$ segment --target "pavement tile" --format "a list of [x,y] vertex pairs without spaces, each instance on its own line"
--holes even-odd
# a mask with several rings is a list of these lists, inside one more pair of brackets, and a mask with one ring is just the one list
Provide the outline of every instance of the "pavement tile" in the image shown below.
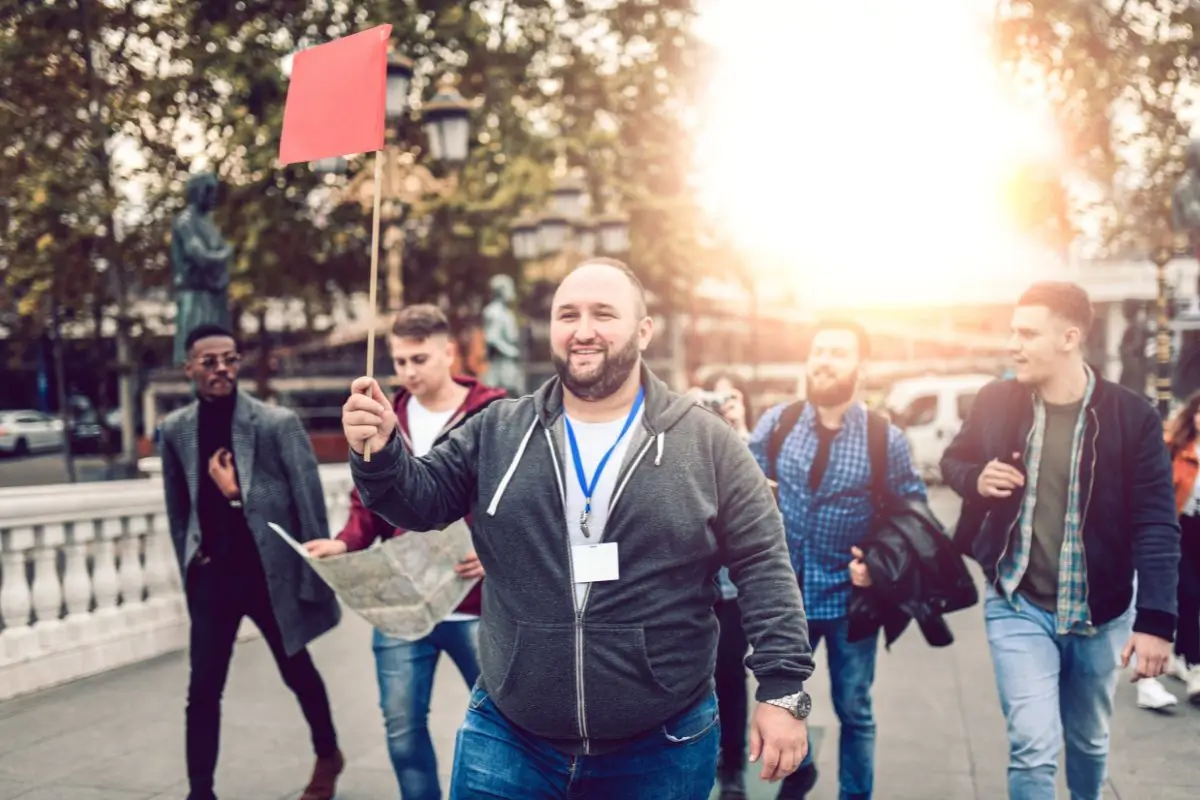
[[143,792],[135,792],[112,789],[103,789],[66,785],[37,788],[17,796],[12,800],[151,800],[153,795]]
[[0,778],[0,800],[13,800],[22,794],[34,788],[32,784],[6,779]]

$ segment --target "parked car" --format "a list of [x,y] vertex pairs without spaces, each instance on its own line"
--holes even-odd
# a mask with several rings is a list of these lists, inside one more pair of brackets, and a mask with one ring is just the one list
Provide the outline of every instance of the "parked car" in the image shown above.
[[893,384],[886,397],[884,405],[893,422],[904,431],[908,440],[914,467],[928,483],[941,483],[940,463],[944,450],[962,426],[980,389],[997,377],[989,374],[964,374],[960,375],[935,375],[900,380]]
[[61,420],[36,410],[0,410],[0,454],[20,456],[41,452],[54,452],[62,449],[64,442],[63,430],[64,426]]

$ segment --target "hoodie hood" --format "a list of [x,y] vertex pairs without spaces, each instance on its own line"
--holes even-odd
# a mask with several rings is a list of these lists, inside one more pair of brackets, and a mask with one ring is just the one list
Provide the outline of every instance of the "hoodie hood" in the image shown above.
[[[663,434],[676,425],[691,408],[699,406],[694,397],[673,394],[666,383],[653,374],[643,362],[639,361],[638,367],[645,393],[642,424],[652,436]],[[552,428],[563,413],[563,387],[561,379],[555,376],[540,387],[533,395],[537,416],[544,428]]]
[[[492,402],[507,396],[504,389],[488,386],[471,377],[463,375],[454,375],[451,380],[468,389],[468,393],[462,404],[450,418],[438,439],[466,419],[481,411]],[[407,449],[412,452],[412,445],[408,422],[407,404],[412,394],[402,387],[397,393],[393,402],[393,408],[396,415],[402,439]]]

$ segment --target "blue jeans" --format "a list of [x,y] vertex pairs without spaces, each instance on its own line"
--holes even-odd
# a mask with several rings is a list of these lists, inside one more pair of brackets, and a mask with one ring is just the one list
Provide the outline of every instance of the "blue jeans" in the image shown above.
[[[875,675],[877,636],[851,643],[847,639],[849,623],[847,618],[826,620],[808,620],[809,636],[814,652],[822,639],[826,640],[828,670],[830,675],[833,705],[839,721],[839,796],[841,800],[869,800],[873,791],[873,770],[876,728],[872,707],[871,690]],[[801,767],[812,765],[811,743]]]
[[1106,773],[1110,720],[1121,652],[1131,633],[1132,610],[1101,626],[1094,636],[1056,635],[1055,616],[1017,595],[1015,606],[988,586],[984,608],[987,632],[1002,709],[1006,717],[1010,751],[1008,773],[1009,800],[1054,800],[1058,756],[1065,736],[1067,784],[1072,800],[1100,800]]
[[515,726],[500,714],[483,689],[477,687],[473,692],[465,720],[457,735],[450,800],[657,800],[707,800],[714,784],[720,728],[716,697],[711,694],[658,727],[611,753],[589,756],[570,756]]
[[427,728],[427,721],[436,666],[441,652],[446,652],[453,660],[469,687],[478,679],[477,634],[478,620],[441,622],[424,638],[411,642],[393,638],[375,630],[373,641],[382,710],[386,729],[388,749],[403,800],[441,800],[435,751]]

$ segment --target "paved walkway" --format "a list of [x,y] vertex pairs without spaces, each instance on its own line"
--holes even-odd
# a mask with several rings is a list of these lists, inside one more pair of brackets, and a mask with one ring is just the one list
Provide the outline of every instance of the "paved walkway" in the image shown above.
[[[178,654],[0,705],[0,800],[178,800],[184,797],[183,700],[187,675],[183,654]],[[915,630],[907,632],[889,654],[881,651],[875,695],[879,728],[876,797],[880,800],[1003,800],[1006,746],[978,607],[955,615],[950,621],[958,641],[950,649],[930,650]],[[271,800],[298,797],[311,767],[304,723],[292,697],[280,682],[266,647],[257,639],[239,645],[228,687],[218,787],[222,800]],[[1181,706],[1171,715],[1157,715],[1135,709],[1133,686],[1123,679],[1118,695],[1108,800],[1194,800],[1200,786],[1200,709]],[[398,796],[384,747],[367,625],[349,614],[342,625],[317,643],[313,652],[330,688],[337,723],[350,764],[341,785],[340,800],[379,800]],[[836,799],[836,722],[829,707],[823,650],[811,688],[816,702],[812,722],[819,740],[817,761],[824,775],[811,800]],[[455,731],[468,691],[450,665],[443,664],[438,676],[432,726],[443,775],[448,771]],[[953,518],[954,502],[940,494],[935,502],[944,519]],[[757,784],[753,797],[774,798],[774,789]]]

